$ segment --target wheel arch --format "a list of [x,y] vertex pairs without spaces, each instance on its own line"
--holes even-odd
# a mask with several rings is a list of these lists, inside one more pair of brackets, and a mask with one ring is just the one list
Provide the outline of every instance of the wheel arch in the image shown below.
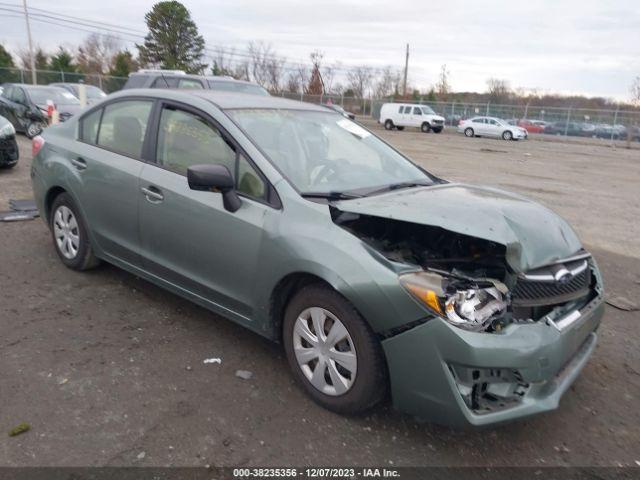
[[302,271],[287,274],[277,282],[271,293],[269,301],[269,319],[272,329],[272,337],[277,343],[282,343],[282,329],[284,314],[287,306],[295,294],[307,286],[314,284],[322,284],[340,293],[338,289],[327,280],[316,274]]
[[49,224],[50,220],[50,216],[51,210],[53,203],[58,196],[63,193],[70,193],[66,189],[60,186],[56,185],[49,188],[45,196],[44,203],[44,211],[45,219]]

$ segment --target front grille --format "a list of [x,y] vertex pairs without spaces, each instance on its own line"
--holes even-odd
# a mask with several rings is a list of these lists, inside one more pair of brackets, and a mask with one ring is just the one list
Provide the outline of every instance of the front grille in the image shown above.
[[440,125],[443,124],[443,121],[441,120],[432,120],[434,121],[431,123],[436,124]]
[[512,301],[515,306],[533,306],[550,305],[562,303],[582,297],[588,293],[591,282],[591,268],[587,268],[567,282],[563,283],[552,281],[537,281],[522,279],[518,280],[512,292]]

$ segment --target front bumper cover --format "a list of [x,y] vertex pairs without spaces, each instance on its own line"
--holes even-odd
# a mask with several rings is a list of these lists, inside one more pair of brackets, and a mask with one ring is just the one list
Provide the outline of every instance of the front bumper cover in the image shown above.
[[[388,339],[382,342],[388,364],[394,406],[401,411],[431,422],[461,427],[489,425],[517,419],[557,408],[561,397],[577,377],[595,348],[597,337],[596,332],[604,311],[603,295],[598,295],[581,309],[581,318],[562,331],[542,320],[532,324],[512,324],[500,333],[476,333],[457,328],[438,318]],[[474,369],[501,369],[517,373],[518,378],[528,385],[528,390],[515,405],[489,412],[479,412],[469,407],[463,398],[453,372],[453,366]]]

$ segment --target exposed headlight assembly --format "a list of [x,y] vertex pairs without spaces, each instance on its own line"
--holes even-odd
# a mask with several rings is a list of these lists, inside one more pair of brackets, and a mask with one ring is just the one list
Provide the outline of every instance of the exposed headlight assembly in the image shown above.
[[450,323],[461,328],[474,331],[482,331],[487,329],[493,322],[505,313],[508,305],[508,289],[503,283],[492,279],[468,279],[455,276],[448,277],[432,272],[424,271],[404,274],[399,277],[401,285],[415,298],[436,314]]

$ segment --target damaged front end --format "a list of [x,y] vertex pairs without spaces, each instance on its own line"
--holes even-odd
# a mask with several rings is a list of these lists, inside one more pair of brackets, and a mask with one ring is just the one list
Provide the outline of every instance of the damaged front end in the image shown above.
[[506,246],[496,242],[451,231],[439,227],[368,215],[345,212],[332,208],[332,215],[335,223],[359,238],[390,261],[407,266],[399,276],[400,283],[416,300],[436,315],[456,326],[473,332],[499,332],[511,323],[537,322],[544,318],[555,317],[568,309],[575,309],[586,303],[597,294],[593,277],[590,256],[585,252],[579,252],[571,258],[559,260],[551,264],[524,272],[517,272],[507,261]]

